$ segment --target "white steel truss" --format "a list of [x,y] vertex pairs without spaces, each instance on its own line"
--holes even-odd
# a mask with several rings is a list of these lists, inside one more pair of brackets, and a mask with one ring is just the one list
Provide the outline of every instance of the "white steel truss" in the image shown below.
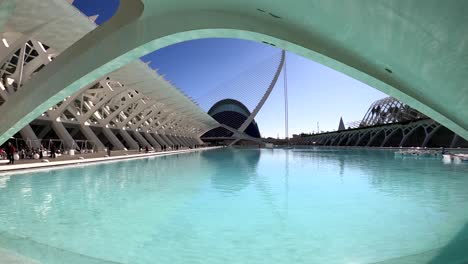
[[[61,123],[75,124],[82,128],[83,134],[99,148],[105,148],[92,131],[85,126],[119,130],[130,130],[139,133],[154,133],[165,134],[183,137],[196,138],[218,123],[201,110],[194,102],[152,70],[142,62],[135,62],[83,88],[78,92],[64,99],[37,118],[43,121],[52,122],[52,128],[64,143],[65,148],[79,148],[71,136],[77,133],[77,128],[70,134]],[[9,96],[22,89],[23,85],[34,75],[54,59],[59,53],[51,47],[34,39],[33,32],[29,34],[10,32],[2,32],[3,46],[0,42],[0,106],[8,100]],[[38,142],[38,137],[30,127],[26,126],[20,133],[28,142]],[[142,141],[158,145],[152,139],[145,135],[146,141]],[[123,144],[114,143],[119,149]],[[38,136],[44,136],[48,130]],[[31,147],[39,147],[36,143]]]

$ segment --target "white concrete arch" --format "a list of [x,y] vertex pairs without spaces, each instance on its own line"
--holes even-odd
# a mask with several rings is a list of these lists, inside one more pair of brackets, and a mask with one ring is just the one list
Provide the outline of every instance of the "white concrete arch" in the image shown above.
[[[34,77],[34,89],[25,89],[17,93],[4,106],[8,111],[1,119],[0,138],[2,142],[58,101],[72,94],[87,84],[154,50],[176,43],[193,39],[213,37],[225,37],[247,39],[272,44],[328,66],[370,85],[408,104],[462,136],[468,139],[468,90],[466,72],[468,68],[468,27],[463,10],[468,9],[468,2],[454,1],[441,3],[437,0],[405,2],[362,1],[358,2],[296,0],[292,2],[275,2],[259,0],[219,1],[201,0],[197,1],[177,0],[121,0],[121,8],[111,20],[91,32],[57,57],[55,61]],[[434,19],[441,16],[445,19]]]

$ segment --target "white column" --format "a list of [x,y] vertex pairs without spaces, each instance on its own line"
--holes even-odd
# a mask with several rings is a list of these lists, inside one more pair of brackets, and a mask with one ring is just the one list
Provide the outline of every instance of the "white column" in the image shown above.
[[186,146],[186,143],[184,142],[180,136],[173,136],[176,141],[179,142],[179,145],[184,146]]
[[52,127],[55,132],[62,141],[63,143],[64,148],[69,150],[70,149],[74,149],[76,145],[74,141],[74,140],[61,122],[53,121],[52,122]]
[[181,144],[177,141],[176,141],[172,135],[165,135],[170,141],[171,142],[175,145]]
[[179,140],[177,136],[175,136],[171,135],[170,138],[170,139],[178,145],[183,145],[181,141]]
[[138,150],[139,148],[138,143],[129,135],[127,131],[123,130],[119,130],[119,132],[120,134],[129,146],[130,149],[134,150]]
[[26,125],[21,131],[20,129],[20,133],[22,137],[26,142],[28,144],[29,141],[30,143],[32,148],[39,148],[40,146],[40,142],[37,137],[30,125]]
[[143,135],[148,142],[156,149],[160,149],[161,147],[160,145],[149,133],[143,132]]
[[456,144],[457,145],[459,138],[459,137],[455,132],[454,135],[450,145],[450,148],[455,148]]
[[164,134],[159,134],[161,137],[162,138],[168,143],[168,147],[172,146],[170,145],[175,145],[175,143],[171,140]]
[[188,141],[186,137],[181,136],[180,139],[184,144],[186,147],[189,147],[193,145],[189,142]]
[[189,142],[191,146],[193,146],[197,144],[198,144],[193,138],[189,137],[187,137],[187,141]]
[[124,150],[125,148],[125,146],[120,141],[114,133],[108,128],[102,128],[103,133],[108,140],[112,145],[114,150]]
[[191,145],[186,142],[184,137],[182,136],[177,136],[177,139],[181,142],[183,146],[188,147]]
[[145,148],[145,146],[151,147],[151,144],[142,136],[140,132],[136,131],[132,131],[130,132],[129,130],[129,133],[132,133],[140,144],[141,147],[144,148]]
[[47,125],[39,132],[40,133],[36,136],[40,139],[44,138],[51,129],[51,126]]
[[161,146],[163,145],[167,146],[166,147],[170,145],[169,143],[164,140],[161,136],[155,133],[150,134],[156,139]]
[[104,150],[105,148],[104,144],[103,144],[92,130],[89,126],[84,125],[80,124],[80,129],[83,134],[88,140],[93,142],[96,149],[100,151]]

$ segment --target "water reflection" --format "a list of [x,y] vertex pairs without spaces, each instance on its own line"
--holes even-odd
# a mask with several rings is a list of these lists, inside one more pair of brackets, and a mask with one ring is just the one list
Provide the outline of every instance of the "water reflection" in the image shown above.
[[[393,210],[403,205],[408,209],[396,212],[400,220],[415,221],[422,225],[433,226],[426,234],[427,238],[433,240],[433,247],[443,247],[458,232],[458,228],[468,222],[468,214],[459,210],[467,210],[465,205],[460,206],[461,201],[468,201],[468,190],[459,186],[468,186],[468,166],[449,164],[443,164],[441,160],[431,159],[407,159],[395,158],[393,151],[371,150],[348,150],[318,149],[314,150],[300,150],[292,151],[297,163],[304,163],[317,161],[323,166],[329,166],[330,171],[336,170],[336,174],[341,175],[344,183],[350,186],[355,186],[355,182],[364,181],[368,184],[366,186],[389,202],[382,205],[382,210]],[[463,239],[468,241],[468,233],[465,225],[465,230],[457,234],[457,240]],[[370,202],[364,200],[368,193],[362,193],[364,205]],[[455,243],[452,248],[459,249],[460,244]],[[467,256],[459,251],[458,256]],[[447,259],[444,255],[441,259]],[[444,263],[438,261],[433,263]]]
[[95,166],[90,166],[11,177],[0,182],[0,246],[10,240],[2,238],[1,231],[36,240],[40,243],[90,256],[126,263],[186,263],[191,261],[210,264],[223,262],[242,263],[348,263],[352,261],[360,263],[371,263],[443,247],[448,243],[448,251],[439,252],[442,260],[453,251],[460,253],[460,240],[467,238],[466,226],[455,240],[449,243],[468,220],[466,207],[468,178],[467,166],[448,166],[432,161],[394,159],[392,152],[322,149],[300,150],[225,150]]
[[[349,174],[356,175],[361,175],[367,178],[370,185],[369,186],[389,195],[402,195],[412,197],[415,201],[420,200],[418,194],[427,195],[427,192],[432,192],[432,196],[434,201],[438,200],[444,203],[444,199],[456,198],[461,196],[466,197],[468,193],[461,189],[455,186],[465,179],[456,175],[468,175],[468,166],[448,165],[443,164],[440,160],[432,159],[408,159],[394,158],[394,151],[378,150],[353,150],[321,149],[307,150],[293,150],[292,152],[297,162],[306,164],[312,161],[318,162],[322,166],[328,166],[336,169],[340,176]],[[347,174],[345,171],[353,172]]]
[[[142,235],[132,241],[141,244],[155,236],[155,227],[166,221],[197,194],[206,180],[204,172],[194,178],[193,171],[203,171],[204,165],[198,153],[176,157],[147,159],[55,170],[41,172],[34,175],[11,176],[8,180],[4,188],[0,188],[0,233],[26,237],[36,242],[108,260],[120,261],[119,257],[114,259],[101,249],[106,246],[114,252],[126,252],[124,242],[138,230]],[[19,250],[27,246],[18,244]],[[8,245],[2,245],[3,241],[0,236],[0,247]],[[139,223],[151,223],[143,225]]]
[[211,176],[211,183],[212,187],[223,192],[228,193],[237,192],[242,190],[251,184],[257,174],[257,168],[261,153],[260,149],[240,150],[232,149],[227,151],[219,150],[221,151],[209,151],[201,153],[203,157],[208,162],[213,169]]

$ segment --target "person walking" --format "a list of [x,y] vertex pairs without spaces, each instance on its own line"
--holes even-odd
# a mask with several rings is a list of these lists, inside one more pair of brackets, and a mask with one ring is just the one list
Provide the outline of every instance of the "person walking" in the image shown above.
[[[39,154],[39,158],[42,160],[43,159],[43,155],[44,149],[43,145],[41,144],[39,149],[38,150]],[[33,151],[33,156],[34,154],[34,149]]]
[[8,142],[7,151],[7,156],[9,160],[9,161],[8,165],[9,164],[13,165],[14,163],[14,157],[16,150],[16,149],[11,142]]
[[51,157],[52,158],[56,158],[56,148],[54,143],[52,143],[50,147]]
[[112,146],[109,142],[107,145],[107,154],[110,158],[111,154],[111,150]]

